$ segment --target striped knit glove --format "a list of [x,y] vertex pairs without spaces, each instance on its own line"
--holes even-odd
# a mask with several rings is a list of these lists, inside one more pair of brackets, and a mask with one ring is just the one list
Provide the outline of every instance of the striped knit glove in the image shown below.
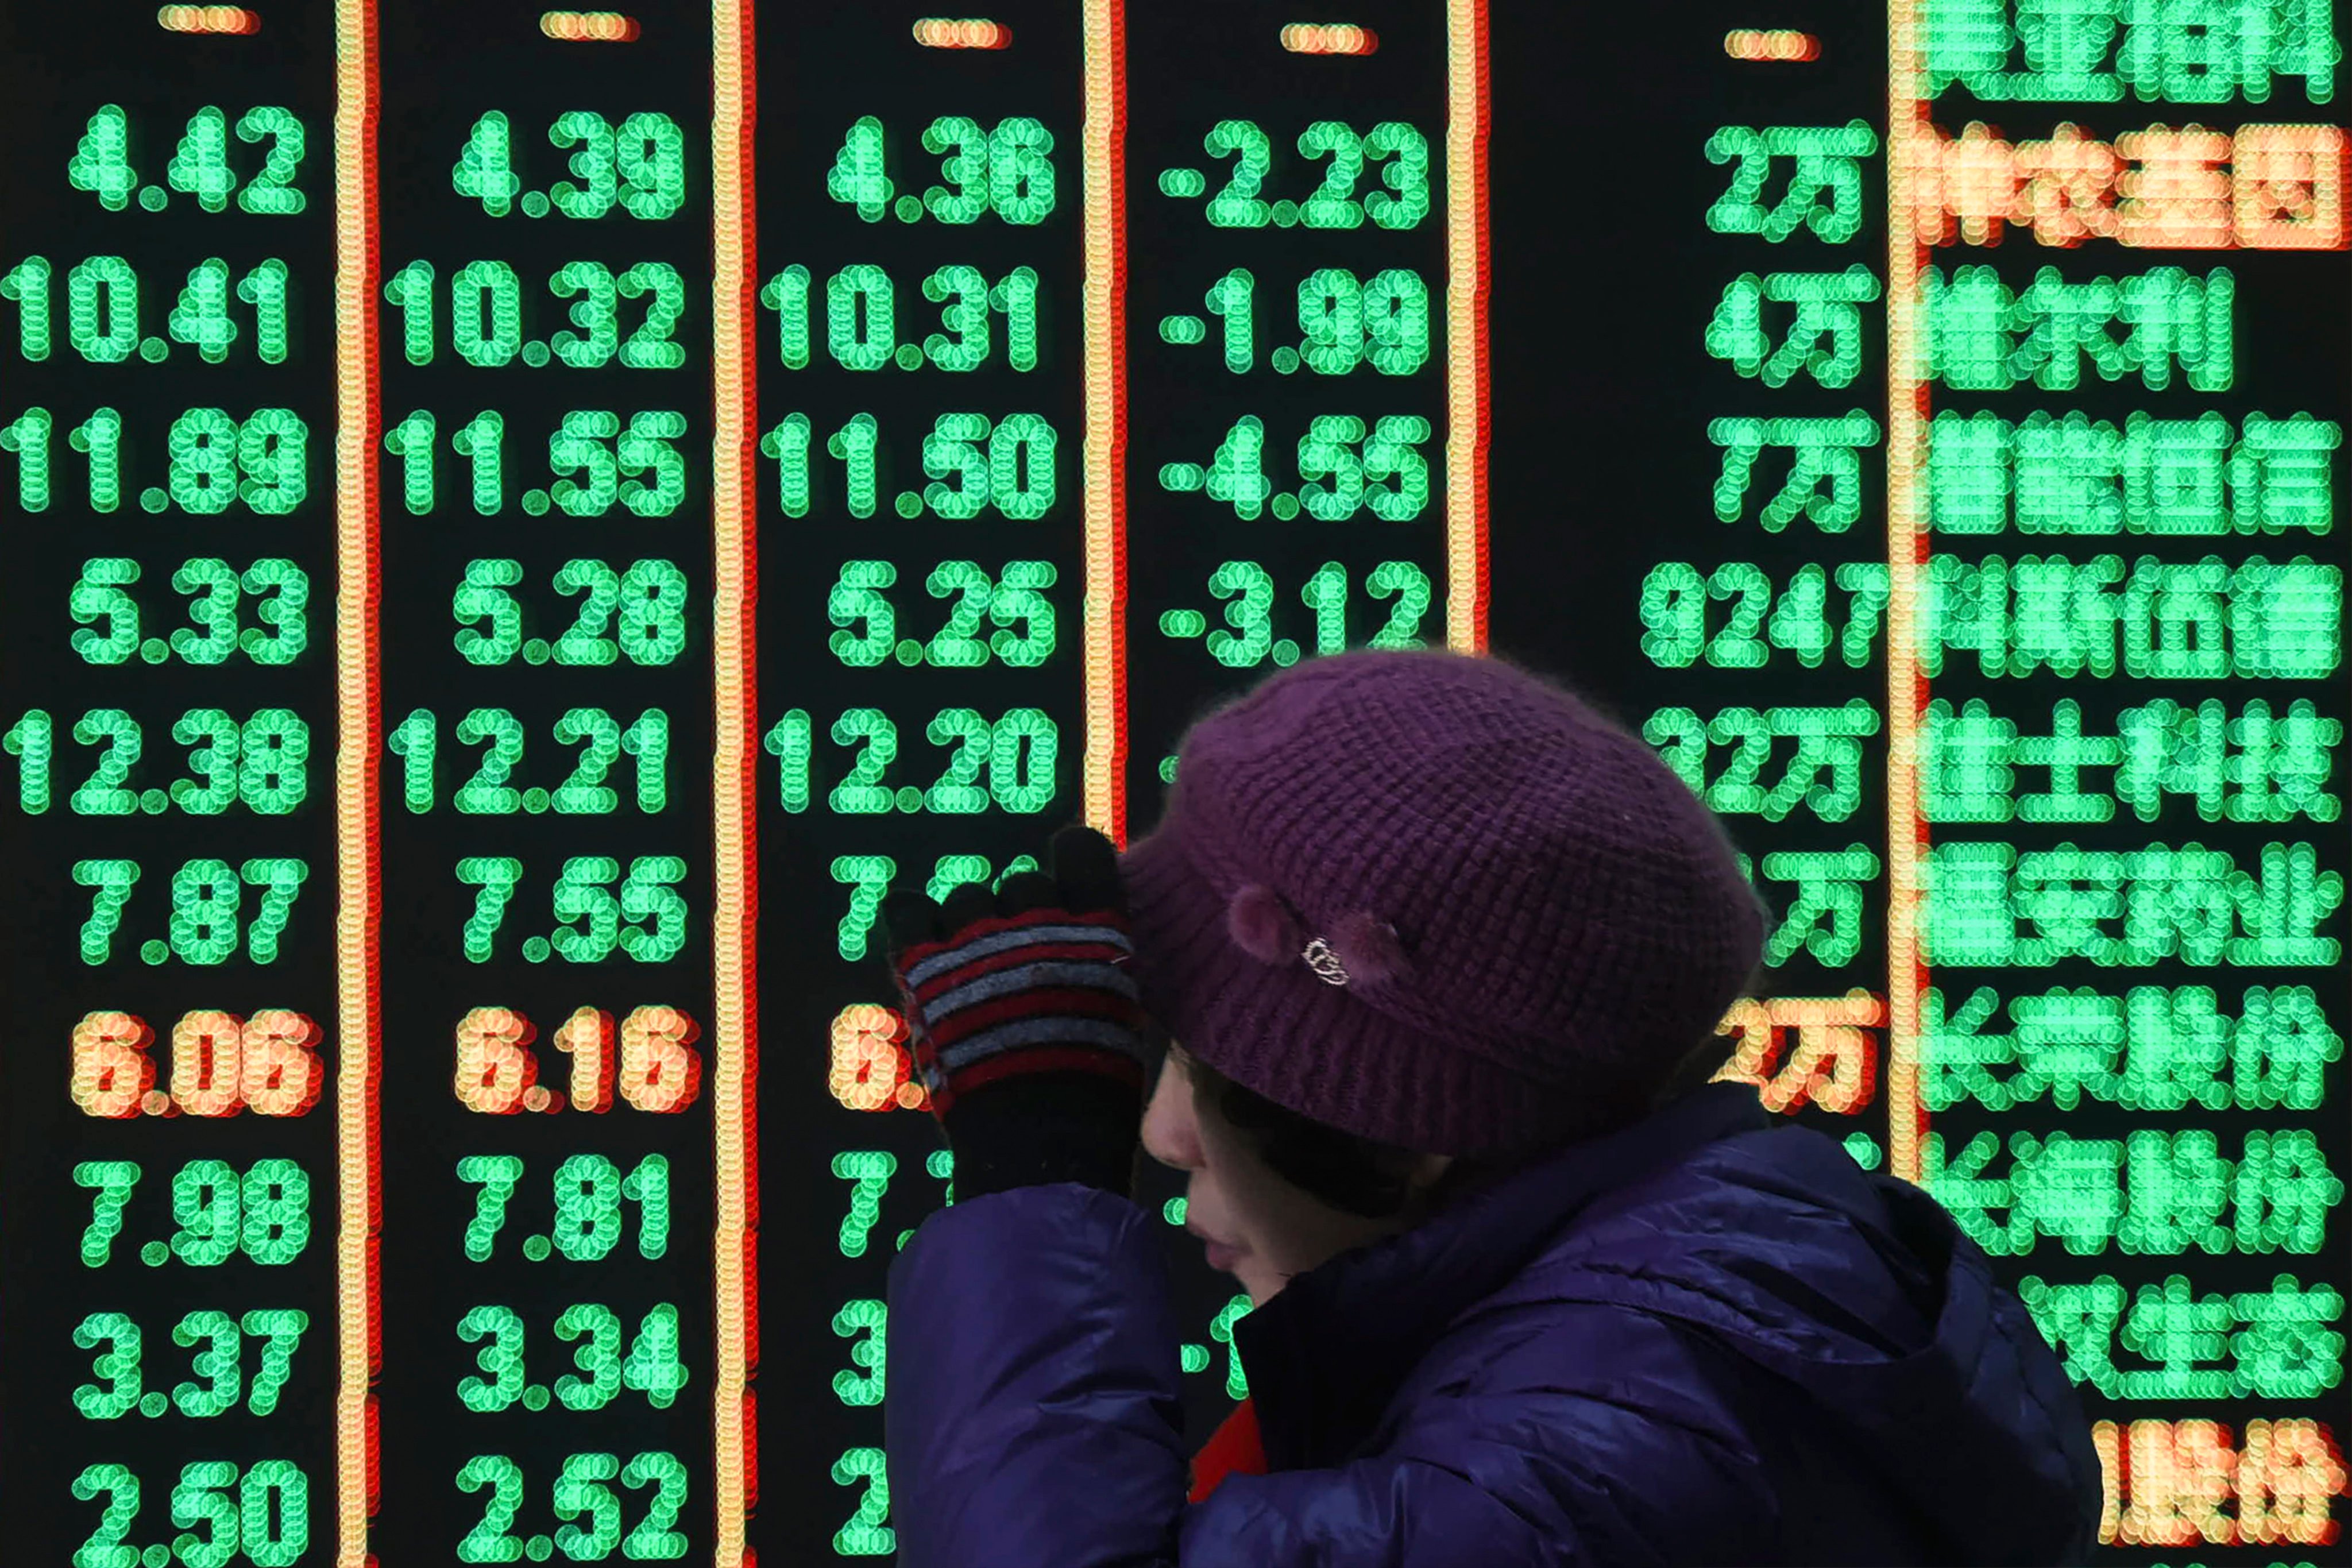
[[1056,834],[1050,851],[1053,871],[1015,873],[993,894],[982,884],[966,884],[939,904],[911,890],[892,894],[882,911],[919,1074],[955,1153],[958,1200],[1012,1187],[1074,1180],[1128,1195],[1135,1176],[1144,1084],[1154,1052],[1146,1041],[1136,986],[1125,966],[1131,951],[1115,849],[1101,834],[1077,826]]

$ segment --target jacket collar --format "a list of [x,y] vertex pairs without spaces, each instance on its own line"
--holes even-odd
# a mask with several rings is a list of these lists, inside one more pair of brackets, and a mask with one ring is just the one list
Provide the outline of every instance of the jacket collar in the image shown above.
[[1466,1196],[1414,1228],[1349,1252],[1294,1279],[1271,1301],[1237,1321],[1234,1330],[1271,1470],[1315,1468],[1342,1462],[1369,1438],[1396,1390],[1452,1321],[1517,1276],[1566,1225],[1601,1195],[1680,1160],[1715,1140],[1774,1125],[1750,1085],[1726,1082],[1702,1086],[1618,1132],[1572,1146]]

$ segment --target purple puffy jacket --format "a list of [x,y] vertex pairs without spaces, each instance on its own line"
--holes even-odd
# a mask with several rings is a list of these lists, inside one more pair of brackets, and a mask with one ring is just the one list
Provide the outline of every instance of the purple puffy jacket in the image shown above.
[[934,1214],[892,1265],[886,1426],[892,1511],[903,1568],[1532,1568],[1538,1564],[2055,1564],[2087,1561],[2099,1522],[2102,1484],[2086,1420],[2062,1367],[2019,1301],[1936,1203],[1906,1183],[1864,1172],[1829,1137],[1769,1118],[1748,1087],[1720,1083],[1692,1092],[1636,1126],[1516,1173],[1419,1226],[1307,1272],[1234,1326],[1271,1473],[1231,1476],[1202,1503],[1186,1503],[1189,1446],[1180,1429],[1178,1344],[1155,1216],[1104,1191],[1061,1184],[994,1194]]

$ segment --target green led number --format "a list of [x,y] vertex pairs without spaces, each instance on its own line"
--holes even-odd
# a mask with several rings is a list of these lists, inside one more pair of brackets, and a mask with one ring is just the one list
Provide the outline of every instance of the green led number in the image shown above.
[[[549,436],[549,467],[559,475],[585,475],[584,480],[559,477],[548,495],[561,510],[573,517],[604,516],[616,500],[637,517],[666,517],[677,510],[685,495],[685,462],[670,442],[687,434],[688,425],[683,414],[652,410],[633,415],[625,432],[618,416],[609,411],[573,411],[564,414],[560,430]],[[650,473],[650,483],[635,477]]]
[[656,112],[635,112],[625,119],[615,136],[622,205],[637,219],[654,221],[674,216],[683,208],[685,195],[685,136],[668,116]]
[[[299,119],[283,107],[257,107],[247,110],[236,123],[236,135],[246,142],[270,142],[261,170],[239,191],[227,157],[227,118],[219,108],[205,105],[193,115],[164,174],[170,188],[194,196],[201,211],[226,212],[233,190],[242,212],[257,215],[294,215],[305,210],[305,195],[291,185],[305,152],[305,134]],[[162,187],[141,189],[139,177],[129,163],[129,119],[120,105],[106,104],[92,114],[67,167],[68,184],[97,195],[106,211],[125,211],[135,192],[142,207],[159,211],[169,200]]]
[[301,1167],[288,1159],[258,1161],[241,1179],[225,1161],[194,1160],[174,1173],[172,1184],[173,1215],[179,1228],[163,1254],[194,1266],[215,1266],[242,1252],[252,1263],[281,1266],[297,1260],[309,1240],[309,1180]]
[[463,1492],[490,1491],[483,1519],[458,1542],[456,1554],[460,1563],[513,1563],[523,1555],[523,1543],[508,1533],[521,1505],[525,1489],[520,1467],[506,1456],[488,1455],[469,1458],[456,1479],[457,1487]]
[[47,361],[51,344],[50,299],[51,268],[46,258],[32,255],[0,276],[0,298],[16,302],[18,308],[20,355],[29,362]]
[[[134,269],[120,256],[97,256],[70,268],[68,275],[68,339],[86,363],[116,363],[128,360],[139,344],[139,282]],[[226,311],[226,266],[221,265],[224,322]],[[196,273],[191,273],[190,289],[196,288]],[[218,355],[206,355],[216,363]]]
[[509,1200],[523,1173],[523,1161],[514,1156],[499,1155],[466,1156],[457,1163],[457,1175],[460,1182],[480,1184],[474,1215],[467,1226],[463,1240],[465,1256],[473,1262],[488,1261],[492,1255],[496,1235],[503,1226]]
[[486,1306],[471,1309],[457,1326],[458,1337],[468,1343],[489,1341],[477,1354],[477,1363],[486,1377],[468,1375],[459,1382],[457,1394],[467,1408],[479,1414],[505,1410],[520,1400],[524,1391],[523,1343],[524,1325],[513,1311],[504,1307]]
[[1353,229],[1361,226],[1365,212],[1354,195],[1364,167],[1364,142],[1350,127],[1338,121],[1318,121],[1306,128],[1297,138],[1297,152],[1309,161],[1328,155],[1330,161],[1322,184],[1312,195],[1298,205],[1298,222],[1309,228]]
[[[784,516],[796,519],[807,515],[811,500],[810,453],[813,429],[806,415],[795,412],[788,415],[760,439],[761,455],[776,459],[779,483],[778,506]],[[872,512],[869,489],[867,516]]]
[[431,363],[435,355],[434,268],[428,261],[415,260],[388,277],[383,289],[386,301],[402,310],[404,353],[409,363],[420,366]]
[[[894,657],[904,664],[927,663],[937,668],[978,668],[993,657],[1016,668],[1034,668],[1051,655],[1055,638],[1055,612],[1045,592],[1056,583],[1056,571],[1049,562],[1007,562],[999,583],[972,561],[940,563],[925,581],[929,596],[956,601],[946,624],[927,644],[898,640],[896,609],[882,592],[897,583],[896,566],[885,562],[848,562],[828,598],[828,615],[836,626],[864,628],[834,632],[829,645],[837,658],[852,668],[872,668]],[[1001,629],[985,637],[980,636],[983,616]]]
[[99,1312],[89,1315],[73,1331],[74,1345],[85,1351],[109,1347],[92,1362],[93,1375],[105,1381],[104,1386],[85,1383],[75,1389],[72,1397],[76,1408],[87,1418],[110,1421],[139,1408],[142,1395],[142,1335],[135,1323],[121,1312]]
[[[602,708],[572,708],[553,725],[557,743],[583,747],[572,772],[557,789],[516,790],[509,785],[524,752],[525,728],[505,709],[476,709],[458,723],[456,739],[462,744],[488,743],[475,774],[452,796],[453,808],[470,815],[506,815],[550,810],[564,815],[609,814],[616,809],[618,795],[604,784],[612,766],[625,752],[635,760],[635,799],[640,810],[655,814],[666,808],[669,731],[666,711],[648,708],[625,730]],[[437,800],[438,721],[431,710],[416,709],[386,734],[387,752],[402,760],[403,798],[411,813],[430,812]]]
[[488,216],[507,216],[521,182],[510,170],[510,132],[508,119],[501,111],[490,110],[477,119],[452,174],[453,189],[458,195],[480,200]]
[[478,515],[494,515],[503,509],[503,418],[496,411],[484,410],[451,436],[452,449],[471,462],[471,500]]
[[1346,374],[1369,359],[1376,371],[1386,375],[1412,374],[1427,363],[1430,346],[1428,294],[1417,273],[1398,268],[1381,271],[1360,286],[1353,273],[1341,268],[1322,268],[1300,281],[1297,292],[1299,327],[1307,341],[1299,353],[1302,363],[1321,374]]
[[866,115],[851,124],[826,179],[827,194],[835,200],[854,206],[864,222],[878,222],[894,210],[904,220],[928,213],[940,223],[968,225],[992,210],[1006,223],[1025,226],[1040,224],[1054,212],[1056,197],[1053,135],[1040,121],[1026,116],[1008,117],[988,132],[962,115],[934,119],[919,137],[924,152],[942,155],[941,184],[929,186],[921,197],[894,197],[896,187],[888,174],[885,129],[877,118]]
[[307,426],[289,409],[259,409],[241,426],[217,407],[190,409],[174,421],[168,439],[170,501],[194,515],[217,515],[239,499],[263,515],[282,515],[292,511],[307,496]]
[[227,862],[216,859],[196,859],[186,862],[173,876],[172,886],[173,909],[169,923],[171,951],[185,963],[215,965],[233,955],[238,943],[242,883]]
[[975,267],[951,266],[940,268],[926,279],[921,288],[926,299],[935,303],[945,302],[942,322],[953,337],[935,332],[925,339],[925,353],[932,364],[950,372],[968,372],[985,363],[990,353],[989,291],[983,276]]
[[878,440],[878,426],[871,416],[861,413],[851,417],[842,429],[827,439],[827,453],[845,463],[845,506],[853,517],[865,518],[875,514]]
[[1296,494],[1276,494],[1264,471],[1265,430],[1256,416],[1245,416],[1232,426],[1208,466],[1172,462],[1160,468],[1161,488],[1179,492],[1203,490],[1212,500],[1230,502],[1241,519],[1253,521],[1269,502],[1277,518],[1291,519],[1302,509],[1319,521],[1345,521],[1367,507],[1383,521],[1407,521],[1418,517],[1428,503],[1431,475],[1419,449],[1431,437],[1427,420],[1412,416],[1384,416],[1373,423],[1367,437],[1364,420],[1349,416],[1317,416],[1297,445],[1299,476],[1308,482]]
[[455,873],[460,883],[478,887],[475,907],[464,923],[462,932],[463,952],[469,962],[488,963],[492,955],[494,941],[523,872],[520,860],[504,857],[467,857],[457,861]]
[[248,110],[237,122],[236,134],[241,141],[257,143],[266,138],[271,142],[261,170],[238,194],[239,208],[250,214],[289,216],[302,213],[306,205],[306,195],[290,185],[306,151],[306,135],[300,121],[290,110],[277,107],[257,107]]
[[570,172],[584,182],[584,187],[561,179],[549,189],[548,197],[554,210],[569,217],[593,219],[607,216],[617,198],[618,174],[614,132],[607,121],[592,111],[572,110],[560,115],[549,130],[549,142],[557,148],[577,146],[583,149],[569,159]]
[[[200,262],[190,273],[176,307],[168,314],[167,330],[172,340],[194,346],[206,363],[224,363],[239,331],[227,311],[231,288],[228,265],[217,257]],[[135,318],[126,337],[135,335]]]
[[[173,738],[192,747],[188,765],[203,781],[178,780],[166,791],[140,792],[123,787],[143,752],[142,730],[137,721],[120,710],[90,710],[77,721],[70,734],[79,744],[105,747],[91,777],[73,792],[68,805],[79,815],[121,816],[164,810],[168,803],[194,815],[218,815],[242,800],[257,814],[284,815],[298,806],[307,793],[308,726],[289,710],[262,710],[242,726],[221,710],[190,710],[173,725]],[[52,737],[49,715],[34,710],[3,737],[7,751],[20,757],[20,797],[31,811],[45,811],[51,794]]]
[[611,1160],[600,1154],[585,1153],[567,1157],[555,1175],[556,1220],[552,1237],[556,1249],[572,1261],[599,1261],[608,1255],[619,1239],[623,1227],[620,1213],[622,1177]]
[[808,301],[812,278],[805,267],[794,263],[779,273],[761,289],[760,303],[777,313],[779,327],[779,353],[782,363],[789,369],[804,369],[809,362]]
[[506,664],[521,647],[521,611],[506,588],[521,583],[522,572],[520,563],[511,559],[478,559],[467,562],[463,580],[452,595],[452,613],[459,627],[452,638],[457,651],[471,664],[488,666]]
[[104,1494],[107,1500],[99,1525],[72,1557],[73,1568],[138,1568],[141,1560],[139,1549],[123,1543],[140,1510],[142,1489],[136,1476],[125,1466],[115,1462],[86,1466],[71,1483],[72,1497],[86,1503]]
[[1042,223],[1053,212],[1055,203],[1055,178],[1051,158],[1055,140],[1042,123],[1029,117],[1014,116],[1002,121],[989,137],[989,199],[1000,217],[1009,224],[1027,226]]
[[685,283],[674,267],[663,262],[640,262],[621,275],[615,287],[625,300],[651,297],[643,323],[619,346],[620,363],[635,369],[676,369],[686,364],[686,349],[669,340],[685,310]]
[[[557,928],[549,938],[530,938],[525,944],[526,956],[539,961],[553,954],[572,963],[602,963],[617,950],[642,963],[667,962],[684,949],[689,910],[675,886],[687,877],[686,862],[673,856],[636,857],[624,879],[618,860],[609,857],[572,857],[564,862],[551,895]],[[488,962],[508,906],[523,873],[520,862],[510,858],[461,858],[456,869],[459,880],[481,889],[463,934],[467,957],[475,963]],[[640,733],[639,745],[667,749],[666,727],[656,740],[649,726]]]
[[504,112],[491,110],[477,119],[452,170],[453,191],[481,202],[486,215],[502,217],[519,206],[530,216],[552,210],[572,218],[602,219],[618,206],[638,219],[657,220],[673,216],[683,207],[686,178],[684,136],[669,116],[654,112],[631,113],[615,130],[603,116],[585,110],[566,111],[549,127],[548,141],[555,148],[579,148],[568,158],[569,172],[583,184],[560,179],[545,193],[525,192],[512,167],[512,129]]
[[[460,357],[475,367],[496,368],[512,362],[521,347],[520,286],[511,268],[503,261],[483,260],[470,263],[453,275],[450,280],[452,345]],[[570,335],[558,333],[558,345]]]
[[457,812],[472,815],[509,815],[520,810],[520,793],[507,784],[513,766],[520,761],[524,748],[523,727],[507,709],[481,708],[470,710],[457,725],[456,737],[462,745],[488,742],[474,776],[456,791],[452,804]]
[[30,710],[0,737],[0,748],[18,759],[18,791],[20,808],[28,815],[45,815],[51,801],[50,771],[54,754],[53,721],[46,710]]
[[47,510],[50,496],[50,436],[53,419],[46,408],[34,407],[0,427],[0,451],[15,453],[18,460],[18,502],[20,509],[32,513]]
[[119,787],[126,781],[142,752],[142,731],[138,723],[120,710],[91,710],[74,726],[73,738],[83,745],[106,745],[106,750],[90,779],[75,790],[68,804],[78,815],[134,815],[140,804],[137,793]]
[[943,116],[933,121],[921,135],[922,149],[934,155],[954,150],[942,164],[941,176],[954,187],[952,191],[938,185],[928,188],[923,198],[924,208],[938,221],[957,225],[971,223],[990,210],[989,138],[976,121],[961,116]]
[[872,265],[852,265],[835,274],[827,282],[827,347],[837,363],[854,372],[883,369],[896,362],[895,287],[885,269]]
[[[184,1465],[171,1496],[172,1521],[184,1529],[168,1550],[184,1568],[227,1568],[240,1557],[255,1568],[291,1568],[309,1552],[308,1478],[292,1460],[257,1461],[240,1474],[236,1463],[199,1460]],[[75,1568],[136,1568],[165,1559],[124,1543],[141,1510],[142,1488],[135,1474],[120,1463],[89,1465],[76,1478],[70,1489],[77,1500],[90,1501],[103,1494],[107,1500],[100,1525],[70,1559]],[[185,1527],[205,1526],[202,1538]]]
[[1271,220],[1269,205],[1259,196],[1271,164],[1271,142],[1253,121],[1229,119],[1219,122],[1205,134],[1202,146],[1213,156],[1234,155],[1234,167],[1224,187],[1207,203],[1206,215],[1211,225],[1222,227],[1263,227]]
[[167,164],[166,177],[172,189],[194,195],[201,209],[210,213],[225,212],[236,181],[227,164],[227,121],[220,109],[206,106],[191,117],[178,150]]
[[1377,124],[1362,142],[1367,160],[1385,162],[1381,174],[1385,190],[1370,192],[1364,199],[1365,214],[1379,226],[1397,231],[1415,227],[1430,211],[1428,182],[1430,157],[1426,138],[1413,126],[1397,121]]
[[883,128],[877,117],[862,116],[849,129],[826,180],[827,194],[835,200],[854,205],[862,220],[877,223],[889,212],[894,188],[887,174]]
[[[551,1545],[572,1562],[601,1562],[610,1558],[615,1548],[630,1562],[676,1560],[688,1554],[687,1535],[673,1528],[688,1497],[688,1470],[674,1454],[651,1450],[633,1457],[625,1464],[611,1453],[577,1453],[566,1457],[551,1488],[551,1509],[562,1521]],[[526,1490],[521,1467],[505,1455],[480,1455],[468,1460],[455,1479],[462,1492],[490,1492],[482,1520],[457,1543],[456,1556],[464,1563],[512,1563],[526,1555],[525,1544],[510,1533]],[[623,1507],[608,1482],[616,1481],[625,1489],[653,1489],[646,1515],[625,1536]],[[534,1559],[550,1552],[547,1537],[538,1537]]]
[[602,560],[576,559],[565,563],[555,574],[552,584],[561,595],[583,596],[573,623],[552,646],[551,657],[558,665],[599,666],[614,663],[620,651],[604,632],[620,600],[619,579]]
[[[169,940],[142,943],[140,957],[152,964],[175,956],[183,962],[208,965],[225,962],[236,950],[242,885],[263,889],[260,909],[243,931],[247,958],[257,963],[273,963],[292,907],[307,877],[307,863],[293,858],[251,858],[233,871],[226,861],[203,858],[187,861],[172,878],[173,909],[169,917]],[[92,913],[80,931],[80,950],[84,963],[96,965],[110,962],[113,939],[142,869],[137,862],[122,859],[88,859],[75,862],[70,872],[76,884],[94,889]]]
[[126,1161],[94,1161],[77,1163],[71,1173],[76,1184],[93,1190],[91,1222],[85,1230],[79,1245],[79,1256],[86,1268],[102,1268],[110,1260],[112,1244],[122,1229],[122,1215],[142,1173],[137,1163]]
[[[1203,148],[1213,157],[1232,156],[1235,162],[1225,184],[1205,205],[1205,216],[1213,226],[1249,228],[1301,225],[1309,228],[1354,229],[1367,218],[1383,229],[1411,229],[1429,212],[1429,150],[1425,137],[1410,124],[1384,121],[1360,136],[1345,123],[1326,121],[1308,124],[1297,140],[1297,152],[1307,160],[1329,159],[1321,184],[1302,202],[1263,200],[1264,184],[1272,168],[1272,142],[1255,122],[1244,120],[1219,121],[1204,136]],[[1197,172],[1171,170],[1162,175],[1162,190],[1173,195],[1198,195],[1206,185]],[[1358,200],[1355,192],[1368,166],[1381,165],[1381,186]]]
[[139,187],[139,177],[128,163],[129,132],[127,116],[120,105],[105,104],[91,114],[75,152],[69,158],[67,171],[69,186],[97,195],[106,211],[125,211],[133,194]]
[[401,460],[403,501],[410,515],[425,515],[435,509],[436,423],[432,414],[417,409],[398,423],[388,427],[383,439],[386,452]]
[[656,558],[635,561],[622,576],[618,591],[617,637],[622,653],[635,664],[646,667],[667,666],[685,647],[687,639],[686,613],[690,590],[684,574],[672,561]]
[[620,1503],[608,1487],[601,1483],[618,1478],[621,1461],[610,1453],[585,1453],[568,1456],[553,1486],[552,1508],[557,1519],[570,1521],[587,1516],[588,1524],[564,1523],[556,1531],[556,1545],[572,1561],[597,1561],[608,1557],[620,1540],[622,1528]]
[[1263,567],[1255,562],[1236,561],[1223,563],[1209,579],[1210,591],[1217,597],[1227,601],[1223,616],[1232,630],[1212,630],[1205,643],[1211,655],[1228,668],[1247,668],[1262,662],[1273,645],[1270,614],[1275,596],[1274,582]]
[[1055,463],[1057,435],[1047,422],[1034,414],[1012,414],[994,423],[980,414],[951,413],[940,415],[921,447],[924,470],[935,482],[926,486],[920,500],[935,515],[952,520],[971,520],[992,503],[1003,516],[1017,521],[1034,521],[1051,510],[1057,493]]
[[795,709],[788,710],[763,736],[763,749],[780,759],[780,805],[788,814],[806,811],[811,789],[811,763],[814,748],[812,720],[805,710]]
[[550,346],[562,363],[574,368],[599,368],[611,361],[618,347],[617,314],[618,287],[608,267],[594,262],[573,261],[558,270],[550,280],[551,289],[559,298],[583,297],[569,310],[570,320],[581,331],[559,331],[550,339]]
[[[826,795],[830,809],[848,816],[929,810],[951,814],[978,814],[991,805],[1023,814],[1043,811],[1056,795],[1058,729],[1048,716],[1035,709],[1013,709],[992,724],[972,709],[940,710],[925,729],[932,744],[952,749],[946,771],[929,788],[888,785],[887,776],[899,752],[897,723],[875,708],[845,710],[829,731],[835,743],[856,748],[849,773]],[[768,732],[765,749],[781,759],[782,800],[788,811],[803,810],[811,789],[812,742],[806,714],[795,709]],[[989,782],[984,789],[979,784],[984,769]]]

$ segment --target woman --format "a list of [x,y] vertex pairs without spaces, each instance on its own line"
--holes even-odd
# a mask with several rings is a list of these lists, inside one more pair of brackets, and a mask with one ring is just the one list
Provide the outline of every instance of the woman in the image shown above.
[[[1193,727],[1160,826],[1116,866],[1099,837],[1057,837],[1055,870],[887,911],[919,1068],[955,1153],[958,1204],[926,1223],[893,1267],[887,1440],[901,1563],[918,1568],[1076,1568],[1082,1564],[1351,1568],[1682,1563],[2058,1563],[2086,1559],[2100,1513],[2099,1468],[2073,1389],[2021,1305],[1935,1203],[1905,1183],[1863,1173],[1833,1141],[1768,1117],[1748,1087],[1704,1083],[1716,1025],[1759,962],[1764,918],[1717,824],[1645,746],[1570,695],[1498,660],[1368,652],[1302,664]],[[1234,1331],[1253,1394],[1189,1466],[1179,1429],[1177,1341],[1152,1218],[1127,1200],[1138,1145],[1189,1174],[1188,1223],[1256,1304]],[[1146,1113],[1139,1114],[1152,1026],[1174,1039]]]

